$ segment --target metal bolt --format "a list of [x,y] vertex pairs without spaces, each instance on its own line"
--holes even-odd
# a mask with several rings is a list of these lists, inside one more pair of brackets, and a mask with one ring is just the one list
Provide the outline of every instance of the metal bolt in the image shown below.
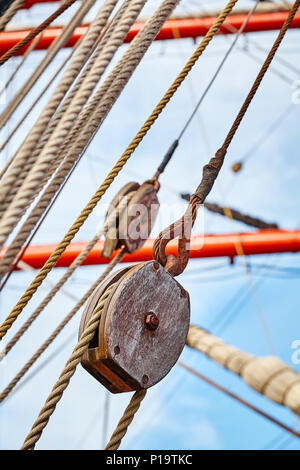
[[159,264],[156,260],[153,264],[153,268],[155,272],[156,270],[156,273],[159,269]]
[[147,328],[151,330],[155,330],[158,326],[159,324],[159,320],[157,316],[152,312],[151,312],[146,315],[145,323]]
[[180,295],[182,298],[186,298],[188,294],[187,295],[187,291],[185,291],[182,287],[180,294]]
[[145,374],[142,378],[142,382],[145,386],[148,382],[149,380],[149,377],[146,375]]

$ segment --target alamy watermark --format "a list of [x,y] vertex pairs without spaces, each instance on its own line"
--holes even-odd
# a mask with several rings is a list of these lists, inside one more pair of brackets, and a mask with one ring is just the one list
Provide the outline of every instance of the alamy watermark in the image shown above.
[[296,90],[294,91],[293,91],[291,99],[293,104],[297,104],[296,105],[300,104],[300,79],[293,81],[292,88]]
[[300,363],[300,339],[296,339],[298,340],[294,340],[291,345],[291,348],[295,350],[292,354],[291,360],[294,365],[299,365]]

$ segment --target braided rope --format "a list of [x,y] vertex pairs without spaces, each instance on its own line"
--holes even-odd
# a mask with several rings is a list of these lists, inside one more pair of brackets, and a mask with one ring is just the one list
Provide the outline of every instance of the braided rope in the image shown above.
[[[97,279],[80,300],[73,308],[70,312],[61,322],[48,338],[38,349],[33,355],[26,363],[16,376],[12,379],[5,389],[1,392],[0,397],[0,403],[6,398],[15,387],[22,378],[32,366],[34,364],[63,329],[70,321],[78,311],[84,304],[100,284],[108,275],[115,266],[120,262],[124,255],[125,251],[123,248],[113,259],[109,264],[101,276]],[[6,348],[4,352],[7,353]]]
[[40,138],[69,88],[92,53],[93,47],[99,36],[118,0],[106,0],[100,9],[95,19],[91,24],[88,30],[80,44],[77,53],[73,58],[47,103],[41,114],[20,148],[14,163],[1,182],[0,191],[0,202],[3,203],[7,193],[20,177],[22,182],[27,173],[24,170],[28,171],[27,163],[29,159],[32,166],[30,158],[35,149]]
[[24,213],[32,194],[40,185],[41,180],[43,179],[61,146],[68,135],[75,121],[83,106],[88,100],[96,85],[112,59],[115,53],[123,41],[144,5],[146,0],[134,0],[130,4],[108,43],[104,48],[100,57],[95,63],[62,119],[54,131],[39,157],[37,162],[30,172],[12,203],[5,213],[5,220],[0,225],[0,246],[6,239],[8,235],[18,222]]
[[33,450],[43,431],[63,394],[76,370],[77,365],[80,363],[83,353],[88,349],[88,346],[94,335],[94,334],[98,327],[100,318],[105,304],[108,297],[115,284],[114,284],[108,288],[100,299],[87,325],[71,355],[45,403],[44,407],[43,407],[24,442],[21,450]]
[[26,0],[14,0],[13,2],[1,17],[0,20],[0,31],[2,31],[4,30],[6,26],[12,18],[24,4]]
[[[237,1],[238,0],[230,0],[228,4],[203,39],[181,72],[155,108],[133,140],[107,176],[94,195],[73,224],[63,239],[56,248],[36,277],[32,282],[4,322],[0,327],[0,340],[4,337],[7,332],[18,316],[22,311],[64,251],[95,207],[101,198],[133,153],[167,104],[175,93],[207,46],[214,36]],[[96,124],[93,125],[97,128]]]
[[[0,66],[4,64],[6,61],[12,57],[31,41],[33,39],[43,31],[57,18],[73,4],[77,0],[66,0],[59,8],[42,23],[37,27],[32,30],[27,36],[10,49],[4,54],[0,58]],[[24,3],[24,1],[21,2]]]
[[109,228],[123,211],[135,193],[131,191],[127,196],[123,197],[120,203],[107,219],[103,227],[93,238],[75,259],[68,268],[62,277],[52,288],[45,298],[35,310],[7,344],[2,354],[2,357],[6,356],[12,348],[29,328],[35,320],[50,302],[75,271],[82,263],[95,245],[101,236],[107,232]]
[[123,438],[126,434],[129,426],[133,420],[136,413],[140,407],[141,403],[144,398],[146,394],[146,389],[142,389],[135,392],[130,401],[130,402],[125,411],[114,432],[111,437],[105,449],[106,450],[117,450],[119,447]]

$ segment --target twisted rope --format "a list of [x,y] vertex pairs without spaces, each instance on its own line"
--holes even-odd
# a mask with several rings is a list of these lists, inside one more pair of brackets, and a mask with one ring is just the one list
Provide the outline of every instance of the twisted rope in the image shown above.
[[[212,39],[237,1],[238,0],[230,0],[228,4],[205,36],[188,62],[144,124],[118,161],[98,189],[87,205],[73,224],[63,239],[59,244],[18,302],[4,322],[0,327],[0,339],[3,338],[11,326],[27,304],[73,238],[95,207],[101,198],[133,153],[176,91]],[[91,132],[95,131],[98,125],[94,122],[94,128]]]
[[24,213],[33,193],[40,185],[40,183],[58,153],[60,148],[70,131],[83,106],[89,98],[95,87],[120,45],[123,44],[124,39],[141,10],[144,5],[146,0],[135,0],[130,3],[129,9],[125,13],[113,34],[110,40],[104,48],[100,57],[95,63],[66,112],[41,153],[36,164],[31,171],[24,182],[15,198],[5,213],[5,220],[0,225],[0,246],[6,239],[8,235],[18,222]]
[[[57,18],[73,4],[77,0],[66,0],[58,9],[43,22],[39,26],[35,28],[23,39],[10,49],[4,54],[0,58],[0,66],[4,64],[7,60],[11,58],[33,39],[43,31]],[[18,3],[25,3],[23,1]]]
[[[83,262],[101,236],[105,234],[117,218],[123,211],[133,196],[134,192],[132,192],[125,196],[118,206],[107,219],[105,224],[102,229],[98,232],[88,244],[74,260],[60,280],[55,284],[45,298],[34,311],[23,325],[12,338],[5,347],[1,357],[6,356],[11,349],[18,341],[32,324],[39,315],[50,302],[56,294],[67,281],[75,271]],[[112,264],[112,266],[109,270],[116,264]],[[107,274],[105,270],[105,277]],[[119,257],[121,259],[123,255]]]
[[[6,139],[0,147],[0,152],[4,149],[9,142],[34,108],[36,105],[44,95],[45,93],[50,87],[60,73],[71,58],[79,44],[80,38],[73,47],[71,51],[53,75],[33,102],[28,109],[9,134]],[[1,172],[0,177],[4,174],[6,170]],[[9,167],[13,160],[7,164]],[[10,203],[12,199],[9,199],[8,203]],[[6,204],[8,205],[7,202],[6,200]],[[26,53],[28,49],[27,48]]]
[[92,52],[93,46],[97,40],[101,31],[105,25],[118,0],[106,0],[100,9],[95,19],[91,24],[80,45],[76,54],[56,87],[44,109],[19,150],[13,166],[7,173],[1,182],[0,191],[0,201],[2,206],[5,199],[6,195],[20,178],[22,183],[30,167],[27,167],[28,160],[32,166],[31,157],[41,136],[65,95],[69,88],[76,78]]
[[263,65],[260,70],[258,75],[236,118],[223,144],[222,149],[227,150],[241,122],[263,79],[278,49],[300,5],[300,0],[296,0],[293,6],[290,11],[288,16],[281,29]]
[[[88,133],[89,121],[98,122],[98,127],[103,120],[105,116],[109,111],[114,101],[118,96],[146,51],[162,25],[173,9],[178,2],[168,0],[163,3],[149,20],[143,29],[130,45],[126,52],[104,82],[99,88],[90,102],[83,112],[72,131],[69,139],[66,139],[66,146],[70,147],[80,132],[86,137],[90,138]],[[28,217],[24,224],[4,255],[0,263],[0,278],[2,278],[17,254],[38,222],[49,209],[55,200],[54,196],[57,192],[67,180],[74,168],[75,160],[82,158],[78,154],[86,143],[86,138],[79,145],[66,159],[36,206]],[[65,147],[62,147],[62,154],[54,167],[64,158]],[[97,115],[92,114],[96,109]],[[104,102],[100,100],[104,96]]]
[[37,418],[23,444],[21,450],[33,450],[43,431],[63,394],[76,370],[77,365],[80,363],[82,355],[88,348],[88,346],[94,335],[99,325],[99,321],[105,304],[108,297],[115,284],[114,284],[108,288],[100,299],[85,329],[58,379]]
[[2,31],[4,30],[6,26],[12,18],[24,4],[26,0],[14,0],[13,2],[1,17],[0,20],[0,31]]
[[[69,177],[78,157],[78,153],[73,153],[64,163],[42,196],[40,200],[27,219],[17,235],[4,255],[0,263],[0,280],[11,264],[16,255],[30,234],[49,206],[54,201],[54,197]],[[116,69],[126,62],[127,80],[119,83],[118,88],[112,92],[108,92],[110,86],[115,77],[115,69],[111,72],[92,101],[91,106],[88,106],[85,112],[70,135],[70,137],[65,139],[65,145],[76,138],[80,132],[85,135],[85,125],[87,125],[93,109],[98,106],[101,112],[100,103],[100,99],[104,94],[109,105],[103,108],[102,120],[109,111],[115,100],[129,79],[134,69],[137,65],[137,61],[133,62],[126,58],[130,55],[126,53],[119,63]],[[138,41],[133,41],[127,52],[133,51],[139,48],[140,49],[138,56],[140,60],[165,20],[167,15],[170,11],[170,7],[166,12],[166,8],[159,9],[160,14],[159,21],[154,22],[154,27],[145,27]],[[64,153],[57,151],[58,159],[51,172],[55,170],[64,157]],[[60,150],[63,152],[66,146],[62,145]],[[147,30],[151,28],[151,35]],[[143,48],[139,47],[143,43]],[[149,25],[153,24],[150,20]],[[170,3],[174,5],[174,1]]]
[[104,450],[117,450],[119,447],[123,438],[126,434],[129,426],[133,420],[136,413],[140,407],[141,403],[144,398],[146,394],[146,389],[142,389],[135,392],[131,399],[129,404],[126,409],[114,432],[111,437],[109,442]]
[[211,359],[217,362],[227,369],[242,377],[248,385],[259,393],[264,395],[271,400],[286,406],[299,416],[300,414],[300,374],[295,371],[274,356],[264,357],[257,357],[247,354],[232,346],[226,344],[218,338],[195,326],[191,325],[188,334],[186,343],[188,346],[201,352]]
[[[6,398],[15,387],[22,378],[48,347],[55,339],[58,335],[69,322],[88,299],[94,291],[100,284],[108,275],[115,266],[120,262],[123,257],[125,252],[124,247],[113,259],[109,264],[101,276],[97,279],[80,300],[70,312],[62,321],[48,338],[38,349],[33,355],[26,363],[16,376],[10,382],[0,395],[0,403]],[[4,352],[7,353],[6,349]],[[7,347],[10,345],[8,343]]]
[[[300,0],[296,0],[269,53],[264,63],[259,72],[257,77],[240,110],[222,146],[203,168],[203,173],[201,181],[191,198],[187,212],[192,211],[193,215],[193,223],[194,223],[199,205],[204,203],[208,194],[209,194],[222,167],[229,146],[245,114],[261,83],[263,78],[269,67],[284,37],[286,32],[300,5]],[[170,239],[173,238],[173,234],[176,227],[180,225],[184,226],[186,214],[182,218],[160,233],[154,243],[153,250],[153,255],[155,259],[165,266],[167,257],[162,257],[161,248],[162,241],[166,234],[171,234]],[[187,247],[185,250],[186,259],[188,260],[189,251]]]

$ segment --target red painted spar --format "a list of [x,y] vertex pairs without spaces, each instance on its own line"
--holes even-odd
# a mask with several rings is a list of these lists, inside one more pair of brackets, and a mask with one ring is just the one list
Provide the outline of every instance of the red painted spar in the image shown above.
[[[167,20],[155,39],[158,40],[171,40],[175,38],[174,31],[182,38],[196,38],[200,36],[204,36],[216,20],[216,16],[210,16],[199,18],[188,18]],[[287,17],[288,11],[280,11],[269,13],[254,13],[249,20],[244,32],[252,32],[276,30],[280,29]],[[0,55],[2,55],[22,39],[29,33],[30,29],[16,31],[4,31],[0,32]],[[231,34],[241,27],[247,16],[246,14],[229,15],[220,30],[222,34]],[[49,27],[44,32],[35,49],[47,49],[56,38],[61,34],[62,27]],[[89,25],[84,25],[76,28],[73,34],[67,43],[65,47],[72,47],[87,31]],[[136,22],[131,29],[126,37],[124,42],[130,42],[138,33],[142,28],[145,22]],[[291,24],[290,28],[300,28],[300,11],[295,16]],[[18,53],[22,54],[28,45]]]
[[21,8],[25,9],[29,9],[30,8],[34,5],[36,4],[47,3],[51,3],[55,2],[56,3],[60,1],[61,0],[27,0],[23,6]]
[[[196,236],[192,237],[190,256],[192,258],[225,257],[234,258],[237,253],[236,248],[237,242],[241,244],[245,255],[251,255],[290,252],[300,252],[300,230],[291,231],[279,230],[271,230],[267,229],[249,233],[241,233],[214,235]],[[35,268],[41,268],[47,260],[56,247],[56,244],[29,246],[22,259],[26,263]],[[57,262],[56,267],[67,267],[73,262],[76,257],[86,246],[87,242],[73,242],[61,256]],[[123,262],[138,262],[147,261],[152,259],[152,254],[153,240],[149,239],[142,248],[135,253],[124,257]],[[86,265],[108,264],[108,260],[100,256],[103,246],[103,241],[99,241],[95,246],[82,264]],[[167,254],[177,255],[177,241],[173,240],[167,247]],[[5,247],[0,254],[0,259],[5,249]]]

